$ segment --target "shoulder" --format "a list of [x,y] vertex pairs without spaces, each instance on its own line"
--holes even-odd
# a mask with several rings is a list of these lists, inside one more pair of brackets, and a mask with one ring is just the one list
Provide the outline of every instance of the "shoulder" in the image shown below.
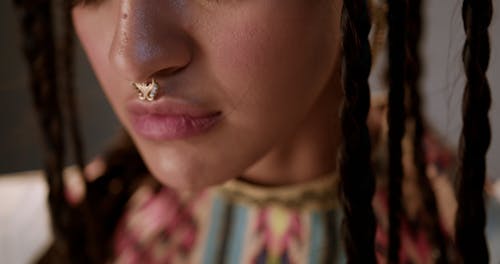
[[3,219],[0,223],[0,254],[6,263],[28,263],[32,261],[49,246],[52,239],[50,228],[50,218],[46,200],[48,189],[44,179],[42,171],[29,171],[3,175],[0,176],[0,219]]

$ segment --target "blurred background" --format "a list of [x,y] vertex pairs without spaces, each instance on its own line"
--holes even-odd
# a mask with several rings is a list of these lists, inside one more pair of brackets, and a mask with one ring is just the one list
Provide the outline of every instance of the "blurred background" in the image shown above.
[[[0,40],[0,76],[4,81],[0,88],[1,93],[0,102],[3,110],[0,114],[0,160],[0,174],[36,169],[42,168],[41,157],[42,151],[40,143],[40,134],[36,121],[28,87],[29,83],[26,64],[20,49],[21,39],[15,11],[10,1],[0,1]],[[92,157],[99,153],[115,132],[119,125],[101,91],[86,59],[82,51],[78,45],[76,60],[76,86],[79,109],[79,116],[81,120],[83,133],[87,156]]]
[[[456,146],[461,128],[461,100],[464,82],[461,58],[461,52],[464,36],[461,21],[461,1],[455,0],[428,0],[424,10],[424,34],[422,46],[422,54],[425,65],[422,84],[424,88],[425,116],[430,123],[450,146]],[[2,108],[0,112],[0,174],[41,169],[41,150],[39,130],[36,124],[28,88],[27,71],[20,50],[20,35],[11,1],[0,1],[0,77],[2,81],[0,101]],[[93,157],[102,151],[119,128],[117,121],[104,97],[80,48],[78,47],[76,80],[82,126],[87,158]],[[491,180],[500,179],[500,1],[494,1],[497,9],[491,29],[492,43],[492,51],[490,68],[488,74],[491,83],[493,103],[491,115],[493,141],[488,156],[488,175]],[[500,223],[500,208],[497,202],[489,205],[490,212],[488,231],[492,245],[493,260],[500,261],[500,227],[493,223]]]

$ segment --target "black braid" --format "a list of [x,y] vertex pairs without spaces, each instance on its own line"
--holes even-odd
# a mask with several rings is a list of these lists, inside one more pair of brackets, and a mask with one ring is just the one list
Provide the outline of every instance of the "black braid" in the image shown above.
[[[110,259],[112,251],[112,235],[128,199],[148,174],[145,165],[128,137],[112,148],[105,158],[107,168],[103,175],[93,182],[86,184],[86,197],[79,205],[70,205],[66,200],[62,171],[65,161],[65,145],[64,120],[69,124],[70,135],[77,164],[82,168],[84,160],[81,141],[77,124],[76,105],[73,87],[72,52],[73,36],[70,13],[70,3],[64,0],[56,5],[50,0],[14,0],[21,22],[24,39],[23,47],[28,63],[31,78],[30,85],[36,110],[45,144],[45,173],[49,188],[48,199],[54,237],[54,242],[38,262],[43,263],[104,263]],[[61,8],[63,17],[61,22],[63,25],[61,38],[55,38],[57,25],[53,20],[52,8]],[[56,47],[60,48],[56,54]],[[63,115],[66,109],[67,115]]]
[[34,103],[42,131],[45,144],[45,176],[50,187],[48,197],[55,243],[53,248],[61,255],[78,255],[84,240],[81,232],[79,232],[80,223],[71,220],[76,209],[70,207],[66,201],[62,171],[64,164],[64,136],[62,110],[59,97],[61,90],[56,74],[57,64],[55,53],[55,45],[52,16],[52,1],[48,0],[30,1],[23,1],[19,0],[14,2],[19,11],[22,24],[22,29],[25,36],[24,51],[28,61],[31,78],[30,80]]
[[463,51],[463,58],[467,80],[463,100],[463,127],[460,146],[461,169],[458,177],[459,181],[458,192],[458,208],[456,222],[456,241],[459,253],[464,263],[489,263],[489,255],[484,231],[486,222],[484,199],[484,191],[486,164],[485,158],[491,139],[491,133],[488,115],[491,103],[490,89],[486,75],[490,54],[490,47],[488,29],[491,22],[493,9],[491,0],[464,0],[462,11],[466,36],[466,40]]
[[400,227],[402,207],[401,199],[402,195],[402,179],[403,175],[402,162],[402,150],[401,143],[405,130],[405,114],[404,101],[405,91],[404,87],[405,73],[405,44],[406,2],[399,0],[388,0],[389,48],[389,70],[390,80],[388,119],[389,125],[388,139],[389,147],[389,242],[388,263],[399,263],[400,235]]
[[340,191],[342,204],[344,212],[344,218],[342,222],[342,231],[345,244],[348,263],[376,263],[374,242],[375,232],[375,221],[373,209],[371,204],[375,188],[375,181],[371,167],[370,154],[371,150],[369,134],[366,121],[370,103],[370,93],[367,79],[371,68],[371,56],[368,36],[371,25],[368,15],[367,5],[365,0],[344,1],[342,13],[343,45],[344,58],[342,68],[342,79],[344,95],[341,118],[342,124],[342,144],[340,150]]
[[428,230],[431,239],[436,245],[440,253],[435,260],[436,263],[448,263],[446,241],[441,230],[440,219],[436,203],[436,199],[428,177],[426,171],[426,157],[423,142],[424,129],[421,108],[420,86],[421,64],[419,49],[422,22],[421,18],[422,0],[408,0],[407,12],[406,47],[406,72],[405,79],[409,97],[408,118],[412,120],[414,125],[413,138],[413,155],[418,183],[422,197],[424,207],[428,215],[426,222],[428,222]]
[[[51,0],[33,1],[25,1],[19,0],[14,2],[19,9],[22,29],[25,36],[25,41],[23,44],[23,50],[28,61],[29,61],[30,85],[31,90],[34,95],[34,106],[39,118],[40,125],[45,128],[42,132],[45,143],[46,150],[45,170],[49,180],[54,187],[53,194],[59,194],[63,192],[61,173],[63,165],[62,160],[63,153],[62,122],[62,118],[60,114],[60,107],[57,90],[54,91],[57,83],[55,74],[56,66],[54,62],[54,42],[52,29],[51,8]],[[57,113],[52,115],[47,113]]]

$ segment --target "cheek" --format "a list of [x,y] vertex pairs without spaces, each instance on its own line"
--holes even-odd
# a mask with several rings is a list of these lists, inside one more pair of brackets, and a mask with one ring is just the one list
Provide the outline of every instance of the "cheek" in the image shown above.
[[73,15],[73,21],[76,33],[95,74],[96,78],[98,79],[102,89],[112,106],[115,113],[123,123],[126,119],[124,118],[120,104],[126,100],[127,92],[128,88],[124,82],[118,78],[119,75],[111,65],[109,58],[109,49],[113,40],[114,33],[115,21],[109,16],[96,15],[87,10],[79,8],[74,8]]
[[[239,16],[238,23],[221,23],[215,26],[218,30],[212,33],[214,40],[208,45],[211,65],[215,75],[219,77],[220,86],[224,89],[237,113],[248,114],[247,117],[257,122],[265,122],[270,125],[281,126],[285,123],[290,123],[291,119],[299,119],[304,116],[324,87],[333,69],[335,44],[333,36],[328,36],[327,32],[334,32],[325,23],[300,14],[292,18],[284,16],[280,17],[271,12],[255,15],[250,13]],[[262,124],[247,124],[251,127],[261,127]]]

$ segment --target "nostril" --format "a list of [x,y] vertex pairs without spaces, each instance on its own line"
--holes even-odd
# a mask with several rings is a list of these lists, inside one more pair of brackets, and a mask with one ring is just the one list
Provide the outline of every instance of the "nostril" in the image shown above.
[[179,73],[184,70],[187,66],[188,65],[181,67],[175,67],[167,68],[159,71],[154,75],[166,76],[170,76],[175,75]]

